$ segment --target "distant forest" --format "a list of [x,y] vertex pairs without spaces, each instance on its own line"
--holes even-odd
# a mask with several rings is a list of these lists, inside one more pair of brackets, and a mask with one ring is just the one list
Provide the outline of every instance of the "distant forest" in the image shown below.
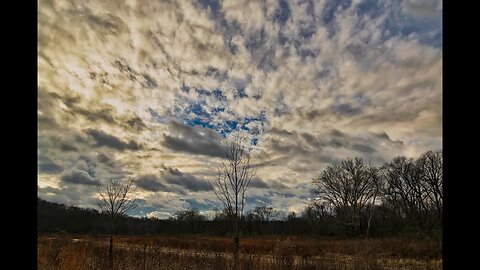
[[[442,153],[429,151],[425,153],[417,159],[398,157],[378,168],[368,165],[361,159],[348,159],[328,167],[312,182],[317,199],[310,204],[299,214],[292,212],[287,215],[280,217],[278,212],[270,206],[258,206],[241,217],[242,236],[249,236],[273,234],[294,235],[361,236],[427,236],[440,238],[442,233],[443,185],[443,166]],[[161,220],[153,218],[139,218],[122,215],[116,221],[114,233],[123,235],[158,234],[199,234],[223,236],[231,234],[231,227],[225,213],[219,212],[211,221],[194,209],[187,209],[175,213],[174,217],[167,220]],[[50,202],[38,198],[38,233],[49,233],[110,234],[109,216],[94,209],[87,209]]]

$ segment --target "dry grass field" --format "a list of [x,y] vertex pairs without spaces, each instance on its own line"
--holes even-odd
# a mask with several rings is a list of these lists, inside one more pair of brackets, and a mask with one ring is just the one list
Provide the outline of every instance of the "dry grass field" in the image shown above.
[[[377,239],[346,239],[322,237],[318,238],[306,238],[279,236],[267,236],[269,237],[242,238],[240,244],[241,250],[240,269],[315,269],[324,270],[343,269],[347,270],[376,269],[442,269],[442,241],[395,238]],[[117,236],[114,240],[114,269],[230,269],[232,265],[232,240],[226,237],[194,236]],[[108,237],[104,236],[61,235],[38,235],[38,269],[48,270],[59,269],[108,269]]]

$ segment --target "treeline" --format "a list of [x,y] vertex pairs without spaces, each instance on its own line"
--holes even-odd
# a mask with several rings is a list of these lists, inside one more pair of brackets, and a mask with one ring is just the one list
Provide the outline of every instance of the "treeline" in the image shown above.
[[[141,218],[126,216],[120,216],[116,222],[114,230],[115,234],[135,235],[146,234],[199,234],[225,236],[231,234],[231,228],[229,222],[224,215],[220,213],[211,220],[209,220],[197,210],[193,209],[189,209],[176,212],[173,218],[165,220],[153,218]],[[51,202],[38,198],[37,228],[39,233],[62,233],[69,234],[73,233],[84,234],[110,234],[109,220],[109,216],[101,213],[95,209],[87,208],[83,208]],[[251,212],[242,218],[242,222],[244,229],[244,234],[251,235],[274,234],[310,234],[314,232],[314,225],[311,221],[301,217],[297,217],[280,220],[262,219]]]
[[[372,166],[361,159],[348,159],[328,167],[312,182],[315,198],[300,214],[292,212],[282,217],[276,209],[265,205],[256,207],[241,217],[240,222],[243,235],[285,234],[290,235],[376,236],[415,235],[427,235],[441,238],[442,226],[443,192],[443,166],[442,153],[429,151],[416,159],[397,157],[380,167]],[[219,212],[210,221],[193,208],[174,213],[174,217],[167,220],[121,216],[116,220],[114,231],[117,234],[190,234],[227,235],[231,234],[231,226],[225,213]],[[38,198],[38,231],[55,233],[110,234],[109,217],[93,209],[87,209],[49,202]]]
[[[175,216],[167,220],[163,220],[154,218],[141,218],[126,216],[119,217],[116,221],[114,231],[115,234],[135,235],[146,234],[186,234],[229,235],[231,231],[229,222],[221,213],[214,217],[213,220],[209,220],[197,210],[193,209],[176,212]],[[109,219],[109,215],[101,213],[95,209],[87,208],[83,208],[51,202],[38,198],[37,228],[39,233],[92,234],[110,234]],[[253,235],[266,234],[310,234],[309,222],[300,218],[296,218],[294,225],[291,221],[273,220],[266,221],[254,218],[251,216],[246,216],[242,219],[245,229],[245,233]]]
[[418,234],[436,236],[440,236],[442,231],[443,187],[443,160],[441,152],[428,151],[417,159],[398,157],[380,167],[370,165],[360,158],[348,159],[328,167],[313,181],[316,200],[306,208],[306,215],[328,227],[333,225],[342,229],[344,234],[352,236],[367,235]]
[[[199,234],[221,236],[227,236],[231,234],[231,225],[224,215],[220,214],[210,220],[194,209],[178,211],[174,217],[166,220],[151,218],[141,218],[126,216],[119,217],[114,228],[114,233],[124,235],[165,234],[173,235],[178,234]],[[37,228],[39,233],[90,234],[94,235],[110,233],[109,216],[101,213],[95,209],[70,206],[38,199],[38,213]],[[251,211],[240,220],[244,236],[267,235],[271,234],[300,235],[342,235],[343,231],[332,222],[325,220],[319,220],[315,217],[309,216],[310,212],[305,211],[298,217],[294,214],[278,219],[261,219]]]

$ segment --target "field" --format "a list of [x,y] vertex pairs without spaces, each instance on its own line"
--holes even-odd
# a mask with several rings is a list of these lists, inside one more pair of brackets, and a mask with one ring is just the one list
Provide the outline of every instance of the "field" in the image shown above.
[[[342,269],[442,269],[442,241],[392,238],[382,239],[363,239],[319,238],[306,238],[281,236],[275,237],[242,238],[240,244],[241,250],[240,269],[317,269],[321,270]],[[184,236],[117,236],[114,240],[114,269],[230,269],[232,265],[232,240],[226,237]],[[57,235],[38,235],[38,269],[108,269],[108,236]]]

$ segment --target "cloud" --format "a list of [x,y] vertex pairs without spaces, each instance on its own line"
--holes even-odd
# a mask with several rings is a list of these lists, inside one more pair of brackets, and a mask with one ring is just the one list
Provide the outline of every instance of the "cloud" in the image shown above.
[[173,217],[171,213],[163,211],[153,211],[146,214],[147,219],[148,218],[166,219]]
[[71,144],[67,143],[61,143],[60,148],[60,150],[65,151],[78,151],[78,148]]
[[42,172],[49,174],[56,174],[61,173],[64,169],[63,167],[57,164],[50,159],[48,158],[40,158],[39,160],[38,169],[41,173]]
[[442,0],[404,0],[403,2],[402,0],[402,5],[405,9],[408,12],[416,16],[423,17],[431,18],[437,16],[441,16],[442,8]]
[[194,199],[185,199],[185,200],[188,204],[190,208],[196,209],[201,211],[204,210],[208,210],[212,208],[212,206],[209,202],[205,202],[205,203],[193,198]]
[[97,130],[93,129],[89,129],[85,132],[92,137],[96,142],[95,146],[98,147],[104,146],[116,149],[122,151],[126,149],[131,150],[138,150],[140,149],[140,145],[136,142],[133,140],[131,140],[127,143],[112,135],[110,135],[102,131]]
[[352,149],[362,152],[364,152],[371,153],[376,151],[375,149],[368,145],[360,144],[356,143],[352,145]]
[[46,187],[38,187],[38,193],[39,197],[54,202],[82,207],[86,207],[95,208],[97,200],[90,195],[96,191],[95,186],[91,185],[83,185],[70,184],[57,188],[48,186]]
[[188,190],[196,192],[199,191],[207,191],[211,190],[209,182],[205,181],[187,173],[184,173],[174,168],[167,168],[167,170],[162,172],[162,176],[167,183],[178,185],[183,187]]
[[170,127],[173,135],[164,135],[163,145],[173,150],[187,152],[193,154],[203,155],[215,157],[224,157],[224,150],[221,141],[221,137],[213,131],[209,129],[198,127],[193,127],[175,122],[170,122]]
[[289,188],[282,183],[278,181],[272,180],[267,182],[262,180],[258,178],[255,178],[251,180],[250,185],[249,187],[253,188],[262,189],[274,189],[276,190]]
[[266,182],[260,179],[256,178],[254,179],[252,179],[250,183],[250,187],[254,188],[267,189],[270,187]]
[[136,185],[141,188],[147,191],[151,191],[155,192],[160,191],[170,191],[170,188],[163,184],[157,176],[149,174],[150,175],[144,175],[137,177],[136,181]]
[[137,116],[136,116],[127,120],[126,122],[129,127],[134,129],[138,131],[141,131],[147,128],[143,120]]
[[99,182],[93,178],[91,176],[87,171],[83,170],[76,169],[72,169],[61,176],[61,181],[68,183],[83,185],[99,185]]

